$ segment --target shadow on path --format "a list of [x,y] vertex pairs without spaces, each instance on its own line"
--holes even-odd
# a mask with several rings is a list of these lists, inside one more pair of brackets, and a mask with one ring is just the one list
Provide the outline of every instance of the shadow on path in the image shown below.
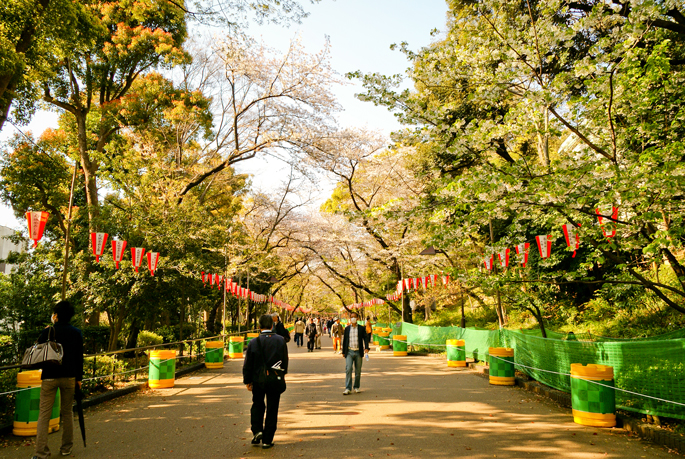
[[[138,392],[90,409],[85,415],[89,446],[83,449],[78,428],[75,432],[74,456],[81,458],[167,457],[173,458],[310,457],[354,458],[371,457],[420,458],[552,458],[558,459],[619,458],[664,458],[673,456],[659,447],[641,442],[618,429],[593,429],[573,424],[570,410],[559,408],[518,388],[490,386],[486,380],[470,371],[448,368],[443,360],[424,357],[393,357],[391,353],[371,353],[370,362],[363,362],[362,393],[343,396],[345,360],[332,352],[330,339],[324,338],[324,349],[311,353],[290,343],[290,372],[287,378],[288,389],[282,397],[275,448],[268,450],[250,447],[249,416],[251,395],[242,384],[242,361],[227,361],[223,369],[202,371],[179,379],[173,389]],[[30,458],[33,452],[32,438],[23,440],[8,436],[0,449],[0,458]],[[50,434],[50,448],[57,454],[61,433]]]

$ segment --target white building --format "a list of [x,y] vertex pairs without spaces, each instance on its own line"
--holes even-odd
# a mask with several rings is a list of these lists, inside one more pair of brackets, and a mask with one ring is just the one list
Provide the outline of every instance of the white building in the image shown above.
[[14,235],[14,229],[0,225],[0,272],[8,275],[14,266],[15,265],[7,264],[3,261],[7,258],[10,252],[24,252],[26,249],[26,243],[15,244],[4,236]]

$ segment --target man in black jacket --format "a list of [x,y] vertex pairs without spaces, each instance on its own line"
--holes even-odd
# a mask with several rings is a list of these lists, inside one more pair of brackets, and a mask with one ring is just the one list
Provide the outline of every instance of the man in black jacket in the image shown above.
[[273,440],[277,427],[277,421],[280,398],[283,389],[268,387],[259,387],[255,382],[259,372],[263,366],[267,369],[276,368],[287,374],[288,362],[288,350],[284,339],[273,331],[273,319],[271,315],[262,315],[259,320],[261,334],[256,338],[251,340],[247,349],[243,369],[243,380],[248,390],[252,392],[253,403],[251,409],[251,429],[253,433],[252,445],[258,446],[261,441],[263,449],[272,448]]
[[353,389],[352,378],[352,367],[355,366],[354,392],[359,394],[360,390],[361,369],[364,355],[369,353],[369,345],[368,338],[365,332],[365,327],[361,326],[357,324],[358,314],[352,313],[350,317],[350,324],[345,328],[342,347],[342,354],[346,361],[346,388],[342,395],[349,395]]
[[73,412],[72,407],[76,386],[80,387],[83,375],[83,340],[81,331],[69,324],[74,314],[74,307],[67,301],[61,301],[54,306],[52,318],[54,326],[44,329],[38,340],[39,343],[44,343],[51,339],[62,345],[63,351],[62,364],[43,368],[41,376],[40,408],[37,426],[36,448],[34,458],[42,459],[50,457],[50,451],[48,445],[48,428],[56,393],[59,387],[61,396],[60,417],[62,425],[62,439],[60,451],[63,456],[71,455],[73,444]]
[[287,344],[291,339],[289,331],[285,327],[281,321],[279,316],[276,312],[272,315],[274,324],[273,327],[273,331],[277,334],[283,337]]

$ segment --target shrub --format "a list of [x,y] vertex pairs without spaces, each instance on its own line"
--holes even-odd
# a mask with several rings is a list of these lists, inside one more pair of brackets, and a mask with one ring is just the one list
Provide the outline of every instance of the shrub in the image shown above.
[[[126,363],[110,356],[98,356],[96,357],[88,357],[84,359],[84,376],[82,384],[82,389],[86,395],[99,389],[104,389],[108,386],[113,386],[115,378],[111,376],[122,373],[127,367]],[[120,380],[130,377],[129,375],[123,376],[115,376]],[[94,377],[98,379],[89,379]]]
[[[15,393],[0,396],[0,425],[13,420],[15,409]],[[12,369],[8,370],[0,371],[0,393],[16,390],[17,378],[17,374],[21,371],[18,369]]]
[[145,330],[139,332],[137,340],[137,347],[144,347],[161,344],[164,342],[164,337],[153,332]]
[[16,345],[14,338],[10,335],[0,335],[0,365],[11,365],[17,363],[18,359]]

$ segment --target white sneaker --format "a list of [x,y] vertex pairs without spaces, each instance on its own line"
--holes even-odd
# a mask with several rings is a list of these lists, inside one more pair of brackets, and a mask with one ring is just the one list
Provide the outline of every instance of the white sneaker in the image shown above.
[[355,394],[356,393],[360,393],[361,391],[361,390],[357,388],[358,389],[354,389]]
[[352,392],[348,389],[346,389],[343,393],[343,395],[348,395]]

